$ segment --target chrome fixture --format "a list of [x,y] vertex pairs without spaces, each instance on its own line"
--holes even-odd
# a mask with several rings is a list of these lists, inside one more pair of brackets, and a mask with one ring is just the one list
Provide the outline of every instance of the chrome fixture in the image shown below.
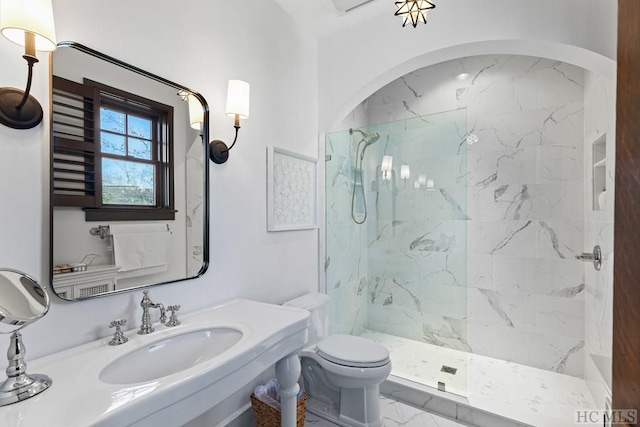
[[[363,224],[367,218],[367,210],[363,179],[363,167],[362,165],[366,149],[380,138],[379,134],[374,132],[374,133],[369,134],[357,129],[349,129],[349,134],[359,133],[363,136],[357,144],[354,157],[355,159],[355,164],[353,172],[353,187],[351,203],[351,215],[354,222],[359,225]],[[356,182],[359,176],[360,186],[363,201],[364,211],[364,215],[361,221],[355,218],[355,204]],[[360,147],[363,142],[365,145],[360,153]]]
[[576,255],[576,259],[581,260],[587,262],[592,262],[595,269],[597,271],[601,270],[602,259],[602,254],[601,249],[599,245],[595,245],[592,253],[583,253],[579,255]]
[[128,340],[128,338],[124,336],[123,331],[122,333],[121,327],[127,323],[127,319],[119,319],[111,322],[109,328],[115,328],[115,332],[113,337],[108,344],[112,346],[120,345],[126,343]]
[[[99,226],[91,228],[88,232],[93,236],[98,236],[101,238],[99,239],[104,239],[110,236],[111,236],[110,229],[111,228],[107,225],[99,225]],[[169,224],[166,224],[166,228],[168,232],[171,232],[171,228],[170,228]]]
[[143,298],[140,303],[140,305],[143,309],[142,319],[142,323],[138,334],[148,334],[154,332],[154,329],[151,324],[149,310],[151,308],[158,308],[160,311],[160,322],[164,324],[166,320],[165,309],[162,303],[153,303],[148,296],[148,291],[144,290],[143,293]]
[[0,123],[15,129],[29,129],[35,127],[42,121],[43,111],[40,104],[30,93],[34,64],[38,62],[36,50],[51,52],[56,49],[56,40],[52,4],[52,0],[1,0],[0,5],[0,31],[5,38],[24,47],[24,58],[28,65],[28,76],[25,90],[9,87],[0,88]]
[[403,28],[410,22],[414,28],[417,27],[418,22],[427,23],[427,11],[435,8],[436,5],[427,0],[404,0],[395,2],[397,9],[394,16],[402,16],[403,20]]
[[180,309],[180,305],[172,305],[167,307],[167,310],[171,312],[170,318],[169,320],[166,324],[166,326],[171,327],[180,325],[182,323],[178,320],[176,312]]
[[50,301],[45,289],[32,278],[21,272],[9,269],[0,269],[0,299],[2,303],[0,307],[0,333],[11,333],[9,350],[7,351],[8,365],[6,369],[7,379],[0,384],[0,407],[22,401],[32,397],[44,391],[52,384],[52,380],[46,375],[27,375],[24,359],[26,353],[19,330],[38,320],[48,312]]

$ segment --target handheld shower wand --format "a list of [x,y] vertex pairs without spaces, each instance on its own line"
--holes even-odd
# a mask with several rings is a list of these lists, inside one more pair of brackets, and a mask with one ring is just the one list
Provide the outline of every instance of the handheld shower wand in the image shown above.
[[[380,138],[379,134],[374,132],[369,134],[357,129],[349,129],[350,135],[352,135],[357,132],[361,134],[362,136],[356,147],[355,154],[355,167],[353,173],[353,187],[351,205],[351,215],[354,222],[359,225],[363,224],[366,220],[368,215],[367,210],[366,199],[363,180],[363,161],[366,148],[373,144]],[[364,214],[361,220],[357,220],[355,213],[355,204],[356,182],[359,174],[360,186],[364,209]],[[365,145],[360,153],[360,147],[364,143]],[[358,164],[358,159],[359,161],[359,167]]]

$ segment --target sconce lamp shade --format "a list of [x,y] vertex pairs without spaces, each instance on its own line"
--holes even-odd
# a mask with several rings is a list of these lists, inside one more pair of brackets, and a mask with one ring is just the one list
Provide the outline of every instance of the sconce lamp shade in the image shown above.
[[250,87],[249,83],[239,80],[229,80],[228,85],[226,111],[226,115],[234,118],[235,137],[233,143],[229,146],[221,140],[214,140],[210,142],[210,157],[213,162],[217,164],[221,164],[227,161],[229,155],[229,151],[233,148],[237,140],[240,127],[240,119],[245,119],[249,118]]
[[393,157],[389,155],[384,155],[382,161],[381,168],[382,176],[383,180],[390,181],[392,178],[393,161]]
[[242,119],[249,119],[250,87],[249,83],[239,80],[229,80],[228,85],[226,111],[226,115],[231,117],[238,116]]
[[189,116],[189,120],[191,128],[198,130],[202,130],[202,124],[204,120],[204,111],[200,102],[195,96],[189,94],[187,97],[188,102]]
[[24,91],[10,87],[0,87],[0,124],[16,129],[29,129],[35,127],[42,121],[43,115],[42,107],[36,99],[30,95],[34,64],[38,62],[36,51],[52,51],[56,49],[56,41],[52,5],[52,0],[0,0],[0,33],[9,40],[24,47],[24,58],[28,66],[27,83]]
[[384,155],[383,158],[381,166],[381,171],[385,172],[387,171],[391,171],[392,169],[393,161],[393,157],[389,155]]
[[9,40],[20,45],[25,46],[25,33],[32,33],[35,37],[35,50],[46,51],[52,51],[56,49],[56,41],[55,30],[52,6],[52,0],[0,0],[0,31],[3,36]]
[[402,165],[401,168],[401,179],[405,180],[410,178],[410,166],[408,165]]

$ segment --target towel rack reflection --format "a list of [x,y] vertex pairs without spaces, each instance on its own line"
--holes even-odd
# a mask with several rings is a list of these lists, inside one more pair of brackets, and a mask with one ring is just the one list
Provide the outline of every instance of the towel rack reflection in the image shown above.
[[[91,235],[100,237],[100,239],[104,239],[109,236],[111,235],[110,230],[108,225],[99,225],[99,226],[91,228],[89,231]],[[166,224],[167,231],[169,232],[171,231],[169,225],[170,224]]]

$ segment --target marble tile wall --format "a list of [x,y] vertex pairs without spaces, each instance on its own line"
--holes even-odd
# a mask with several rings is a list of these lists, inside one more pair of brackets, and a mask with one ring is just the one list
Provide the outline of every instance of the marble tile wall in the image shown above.
[[[597,244],[601,246],[605,261],[600,271],[595,271],[590,265],[585,265],[585,348],[586,352],[585,371],[585,378],[598,407],[604,407],[606,395],[610,393],[612,345],[612,307],[613,285],[611,276],[613,243],[613,224],[614,212],[613,208],[615,151],[615,84],[609,80],[590,72],[585,72],[585,92],[584,149],[585,153],[584,172],[587,184],[585,188],[585,247],[590,248]],[[592,144],[604,137],[606,141],[606,207],[602,210],[595,210],[592,202],[593,158]]]
[[[583,70],[560,62],[520,56],[475,56],[414,71],[379,90],[365,102],[369,128],[382,134],[380,140],[369,149],[365,162],[369,176],[366,186],[370,215],[367,226],[367,319],[363,327],[580,377],[584,375],[585,345],[585,265],[575,259],[590,238],[585,236],[584,107],[585,78]],[[394,155],[394,180],[382,181],[378,171],[383,154]],[[419,173],[435,181],[433,189],[412,187]],[[401,164],[410,164],[412,178],[405,183],[398,177]]]
[[[368,263],[366,241],[366,228],[354,223],[351,216],[351,195],[353,191],[353,154],[352,139],[347,130],[326,135],[325,146],[326,155],[331,158],[325,162],[325,179],[326,229],[325,244],[326,248],[325,271],[327,293],[331,299],[329,316],[331,333],[361,334],[367,324],[367,306],[366,302],[367,286],[367,271]],[[361,211],[357,208],[356,213]]]

